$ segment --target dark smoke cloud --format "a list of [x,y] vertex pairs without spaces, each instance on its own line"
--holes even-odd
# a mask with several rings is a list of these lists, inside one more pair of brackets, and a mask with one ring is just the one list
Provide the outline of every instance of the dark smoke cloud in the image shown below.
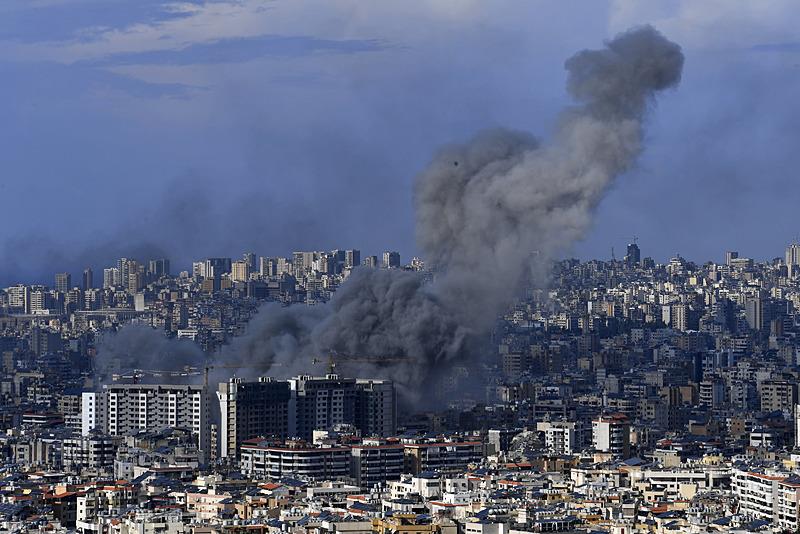
[[[134,323],[128,325],[113,333],[104,333],[97,341],[97,356],[94,364],[96,373],[105,379],[114,373],[128,373],[134,370],[151,371],[178,371],[188,367],[200,368],[206,361],[206,356],[200,347],[191,340],[170,339],[147,325]],[[176,377],[172,375],[169,379],[161,381],[174,381]],[[153,375],[145,375],[143,380],[147,381]]]
[[314,361],[321,366],[326,365],[329,353],[343,356],[338,362],[342,369],[375,374],[395,380],[404,389],[407,397],[412,398],[420,392],[408,386],[429,387],[438,376],[437,370],[445,370],[465,354],[465,343],[471,332],[456,321],[451,311],[445,308],[431,286],[426,286],[423,277],[414,272],[364,268],[357,268],[326,305],[308,307],[296,306],[283,308],[275,304],[266,305],[251,322],[245,335],[235,339],[224,351],[225,360],[239,362],[245,367],[270,362],[274,364],[270,373],[280,376],[308,373]]
[[258,366],[273,364],[271,373],[280,375],[308,369],[309,359],[332,351],[371,363],[361,370],[391,377],[412,397],[428,390],[437,376],[479,352],[480,342],[496,315],[511,302],[530,266],[531,253],[537,252],[539,258],[553,258],[583,236],[591,224],[594,210],[616,177],[629,169],[642,149],[643,118],[656,92],[679,83],[683,61],[682,50],[651,27],[642,27],[617,36],[602,50],[580,52],[566,62],[569,91],[577,105],[563,112],[556,132],[550,143],[540,143],[527,133],[504,130],[484,131],[467,144],[445,148],[417,179],[415,189],[418,241],[427,258],[438,268],[435,281],[427,285],[419,274],[393,270],[356,270],[327,305],[312,307],[266,306],[249,326],[247,334],[226,348],[223,359]]

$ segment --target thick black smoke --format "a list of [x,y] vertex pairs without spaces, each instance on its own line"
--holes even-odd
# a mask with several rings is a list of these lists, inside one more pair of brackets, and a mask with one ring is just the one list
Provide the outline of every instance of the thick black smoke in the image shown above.
[[563,112],[553,140],[539,144],[530,134],[499,129],[479,134],[469,144],[445,148],[416,180],[415,195],[418,241],[428,260],[438,268],[435,282],[426,285],[418,274],[394,270],[356,270],[327,305],[312,307],[265,307],[249,326],[247,333],[224,351],[225,359],[260,367],[271,363],[273,374],[284,375],[308,369],[311,358],[332,351],[367,363],[367,371],[394,378],[405,391],[419,393],[437,376],[469,356],[498,313],[510,303],[530,265],[531,254],[537,251],[540,258],[553,258],[583,236],[590,225],[594,211],[615,177],[629,169],[642,149],[644,115],[656,92],[678,84],[684,60],[680,48],[649,26],[627,32],[608,42],[604,49],[580,52],[567,61],[568,89],[577,104]]

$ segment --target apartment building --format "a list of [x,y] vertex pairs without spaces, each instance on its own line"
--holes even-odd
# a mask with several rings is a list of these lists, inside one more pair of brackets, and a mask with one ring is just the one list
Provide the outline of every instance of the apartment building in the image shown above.
[[143,384],[114,384],[104,386],[101,391],[84,393],[82,399],[82,430],[85,435],[93,429],[115,436],[137,431],[157,431],[166,428],[186,428],[192,432],[200,449],[206,452],[210,452],[210,417],[207,390],[204,386],[195,385]]
[[302,442],[288,442],[284,445],[274,446],[259,440],[253,440],[242,443],[240,450],[240,467],[243,473],[252,476],[262,476],[274,480],[287,476],[297,476],[306,477],[313,480],[333,480],[347,477],[350,473],[351,450],[346,447],[312,447]]

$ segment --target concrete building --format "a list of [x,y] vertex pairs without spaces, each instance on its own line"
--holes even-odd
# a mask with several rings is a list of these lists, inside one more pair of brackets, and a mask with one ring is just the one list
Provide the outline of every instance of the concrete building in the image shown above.
[[254,382],[246,382],[238,378],[232,378],[228,382],[219,384],[217,395],[220,407],[220,426],[219,431],[220,457],[236,457],[238,448],[243,441],[257,437],[286,439],[289,431],[289,408],[290,390],[288,382],[274,380],[267,377],[263,377]]
[[7,288],[8,304],[12,311],[18,313],[27,314],[31,312],[30,303],[30,287],[21,284]]
[[381,436],[391,436],[396,433],[397,423],[397,401],[395,388],[393,382],[388,380],[356,379],[356,386],[357,391],[355,413],[355,425],[364,437]]
[[713,378],[715,379],[705,380],[698,384],[699,405],[711,408],[719,408],[725,401],[725,384],[723,380]]
[[240,467],[243,473],[252,476],[262,476],[274,480],[289,476],[295,476],[306,477],[313,480],[333,480],[347,477],[350,472],[350,464],[351,452],[349,448],[343,447],[311,447],[302,442],[289,442],[285,445],[277,446],[272,446],[264,442],[244,442],[240,449]]
[[388,444],[375,440],[365,440],[363,444],[351,446],[350,476],[359,487],[369,488],[393,480],[398,480],[403,473],[404,463],[404,448],[402,444]]
[[348,378],[342,378],[335,374],[329,374],[324,377],[300,376],[289,380],[291,395],[289,407],[290,416],[288,433],[292,437],[297,437],[308,441],[312,439],[314,430],[331,430],[336,426],[344,424],[355,425],[366,436],[387,436],[395,433],[396,425],[396,398],[393,382],[386,380],[359,380]]
[[778,513],[776,518],[778,526],[790,532],[797,532],[800,527],[800,479],[796,475],[786,478],[778,483]]
[[487,454],[497,454],[508,451],[510,447],[514,437],[520,433],[520,429],[490,429],[487,434],[487,439],[488,447]]
[[205,387],[196,385],[138,384],[115,384],[103,386],[103,391],[83,394],[83,403],[82,432],[87,433],[94,428],[111,435],[123,435],[133,431],[156,431],[170,427],[186,428],[192,432],[200,449],[206,452],[210,452],[210,419],[208,395]]
[[148,266],[148,273],[150,277],[157,280],[164,276],[170,276],[170,260],[163,258],[159,259],[154,259],[149,261]]
[[393,251],[387,251],[383,253],[382,260],[382,268],[398,268],[401,266],[400,261],[400,253]]
[[355,249],[345,250],[344,268],[349,269],[356,267],[361,265],[361,255],[360,250]]
[[120,284],[120,274],[118,268],[113,267],[111,268],[105,268],[103,271],[103,288],[106,289],[115,287]]
[[247,261],[243,260],[239,260],[232,262],[231,267],[231,280],[234,282],[244,282],[250,279],[250,265]]
[[71,280],[71,274],[65,272],[61,273],[55,273],[55,284],[54,286],[55,290],[61,293],[66,293],[72,287]]
[[588,443],[587,437],[588,429],[582,422],[558,421],[542,421],[537,424],[537,431],[544,434],[544,440],[546,449],[553,454],[560,455],[571,455],[580,452]]
[[440,442],[405,444],[405,472],[416,475],[428,471],[433,471],[445,474],[457,473],[464,470],[471,464],[480,462],[483,456],[483,443],[478,441],[466,441],[464,442]]
[[792,243],[787,248],[785,254],[785,261],[787,268],[789,278],[793,278],[798,275],[800,267],[800,244],[796,243]]
[[771,522],[778,517],[779,501],[779,484],[789,477],[785,474],[771,474],[743,471],[737,470],[733,475],[731,489],[739,500],[739,513],[750,519],[759,519]]
[[100,469],[106,467],[113,466],[115,458],[116,446],[114,441],[111,437],[94,434],[96,435],[80,436],[64,439],[62,443],[62,460],[65,468],[83,468]]
[[794,413],[794,408],[797,401],[797,384],[784,380],[768,380],[759,383],[759,393],[761,410],[766,412],[781,411],[787,413]]
[[624,459],[630,457],[630,425],[627,417],[622,414],[615,414],[608,416],[601,416],[593,421],[592,432],[593,445],[596,452],[609,453]]

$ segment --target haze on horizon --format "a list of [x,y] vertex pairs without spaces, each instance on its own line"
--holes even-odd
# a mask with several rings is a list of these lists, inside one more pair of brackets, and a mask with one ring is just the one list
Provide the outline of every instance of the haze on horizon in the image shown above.
[[800,230],[793,214],[800,188],[796,175],[800,160],[795,130],[800,114],[794,102],[800,83],[800,15],[793,1],[714,1],[496,2],[430,0],[418,3],[308,2],[237,0],[207,1],[9,0],[0,5],[0,154],[3,221],[0,230],[0,282],[51,281],[52,272],[110,265],[118,256],[169,257],[177,270],[195,258],[253,251],[267,255],[288,254],[291,250],[357,247],[372,253],[395,248],[406,259],[415,254],[412,182],[442,144],[464,141],[483,128],[506,126],[548,136],[557,114],[567,103],[563,62],[576,49],[591,48],[629,27],[649,23],[682,45],[686,58],[681,91],[665,94],[648,124],[645,150],[636,168],[623,177],[600,205],[593,231],[572,253],[583,258],[609,258],[612,245],[620,255],[635,233],[645,254],[662,261],[677,253],[694,260],[721,259],[727,248],[758,259],[777,257]]

